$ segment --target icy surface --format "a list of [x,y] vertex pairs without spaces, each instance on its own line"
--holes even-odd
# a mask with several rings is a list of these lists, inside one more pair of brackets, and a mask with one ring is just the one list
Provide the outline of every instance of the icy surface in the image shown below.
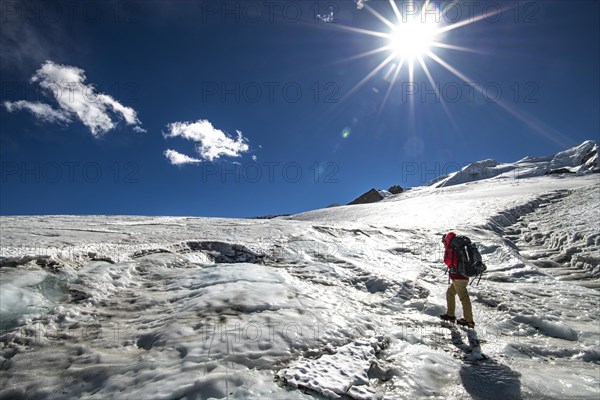
[[373,365],[377,363],[377,355],[385,344],[383,337],[367,340],[357,340],[341,347],[336,350],[331,350],[333,354],[326,354],[316,359],[304,359],[287,369],[281,371],[279,375],[285,382],[296,387],[307,388],[319,392],[328,397],[337,398],[347,394],[354,398],[370,399],[375,395],[369,387],[369,372]]
[[598,226],[600,222],[600,208],[589,206],[595,204],[600,197],[600,186],[594,185],[577,190],[572,196],[564,193],[543,203],[532,213],[524,216],[505,230],[506,236],[518,246],[520,253],[546,272],[564,280],[572,281],[585,286],[600,289],[600,230]]
[[[464,398],[511,399],[515,398],[596,399],[600,396],[600,293],[594,285],[598,278],[598,245],[599,175],[575,175],[480,180],[442,188],[424,187],[388,197],[380,203],[333,208],[268,220],[151,217],[61,216],[1,217],[0,275],[2,316],[0,398],[181,399],[235,398],[311,399],[320,397],[365,399]],[[475,331],[439,323],[438,315],[444,312],[447,278],[442,267],[440,235],[450,229],[469,235],[479,245],[488,269],[479,286],[469,286],[475,314]]]

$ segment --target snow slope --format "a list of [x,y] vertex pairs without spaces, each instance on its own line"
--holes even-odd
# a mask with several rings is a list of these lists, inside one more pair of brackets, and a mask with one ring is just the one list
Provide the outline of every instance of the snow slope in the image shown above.
[[[0,395],[2,399],[67,398],[168,399],[249,398],[300,399],[323,398],[388,399],[441,398],[469,399],[564,398],[597,399],[600,395],[600,292],[591,285],[598,277],[600,174],[521,177],[501,176],[438,188],[432,186],[413,189],[372,204],[338,207],[268,220],[84,216],[0,217],[0,288],[2,317]],[[469,235],[479,246],[489,270],[479,286],[470,286],[477,326],[474,332],[439,323],[438,315],[444,312],[447,280],[441,260],[440,234],[450,229]]]

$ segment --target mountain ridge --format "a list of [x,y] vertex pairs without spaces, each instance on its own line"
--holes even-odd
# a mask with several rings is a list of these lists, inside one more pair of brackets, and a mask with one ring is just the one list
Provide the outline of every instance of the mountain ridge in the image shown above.
[[425,186],[444,187],[485,179],[490,179],[510,173],[515,178],[535,177],[553,173],[567,173],[582,174],[600,172],[600,167],[598,163],[598,156],[599,142],[594,140],[586,140],[579,145],[548,156],[537,157],[527,156],[515,162],[509,163],[502,163],[493,159],[489,159],[473,162],[458,171],[445,176],[441,176],[425,184]]

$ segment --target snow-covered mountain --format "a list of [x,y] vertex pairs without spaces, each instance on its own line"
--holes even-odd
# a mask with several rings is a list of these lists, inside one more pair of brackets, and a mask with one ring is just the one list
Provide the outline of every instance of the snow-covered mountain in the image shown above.
[[[589,139],[580,145],[547,157],[526,157],[518,161],[510,163],[501,163],[493,159],[484,160],[468,164],[459,171],[447,175],[439,176],[425,185],[438,188],[471,182],[479,180],[496,178],[503,179],[518,179],[529,178],[553,174],[583,174],[600,172],[600,165],[598,161],[599,143]],[[353,201],[348,205],[372,203],[380,201],[394,194],[398,194],[404,191],[401,187],[396,185],[387,190],[371,189]]]
[[508,177],[512,179],[519,179],[542,176],[548,174],[557,174],[564,173],[583,174],[591,172],[600,172],[600,166],[598,162],[598,157],[599,146],[597,141],[589,140],[578,146],[547,157],[526,157],[514,163],[500,163],[495,160],[485,160],[469,164],[460,170],[447,176],[440,177],[429,183],[435,187],[443,187],[465,183],[483,179],[488,179],[496,177]]
[[[600,230],[600,174],[582,173],[597,169],[597,142],[587,142],[576,148],[545,158],[527,158],[512,164],[478,163],[480,175],[464,170],[426,186],[388,197],[378,203],[336,207],[272,219],[233,219],[162,217],[52,216],[0,217],[0,311],[2,316],[0,398],[183,399],[233,398],[252,399],[378,398],[395,399],[436,398],[445,399],[596,398],[600,397]],[[440,324],[438,315],[444,312],[447,279],[441,258],[441,234],[450,230],[466,234],[477,243],[489,269],[478,286],[469,286],[475,314],[475,333]],[[545,174],[563,168],[575,173]]]

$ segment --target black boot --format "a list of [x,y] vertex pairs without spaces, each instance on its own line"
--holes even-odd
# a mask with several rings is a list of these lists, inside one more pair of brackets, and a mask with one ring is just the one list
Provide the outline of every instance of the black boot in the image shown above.
[[441,316],[440,314],[440,319],[454,323],[456,320],[456,318],[457,317],[446,314],[442,314]]
[[473,329],[475,325],[474,322],[468,322],[463,318],[459,319],[455,322],[459,325],[466,326],[469,328]]

